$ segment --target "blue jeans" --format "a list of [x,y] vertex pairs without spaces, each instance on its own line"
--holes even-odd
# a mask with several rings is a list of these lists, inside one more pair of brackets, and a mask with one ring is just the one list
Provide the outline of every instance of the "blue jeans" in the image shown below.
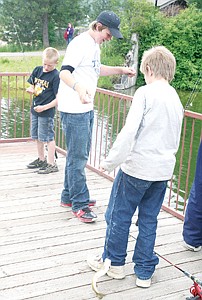
[[184,241],[190,245],[195,247],[202,246],[202,142],[201,140],[197,156],[196,168],[194,181],[191,188],[187,206],[186,209],[183,228],[183,235]]
[[87,163],[90,150],[91,146],[92,135],[92,131],[94,118],[94,111],[90,111],[85,113],[67,113],[61,112],[61,118],[62,126],[66,139],[67,152],[66,161],[64,183],[64,188],[61,197],[61,201],[65,203],[72,203],[72,210],[75,211],[88,207],[89,199],[89,191],[86,182],[85,168]]
[[155,266],[158,264],[159,260],[157,256],[154,252],[154,248],[156,236],[157,222],[157,217],[161,208],[165,194],[167,181],[156,182],[143,180],[129,176],[120,169],[114,181],[107,210],[105,216],[107,226],[104,250],[103,255],[103,259],[108,258],[111,260],[111,264],[115,266],[121,266],[125,264],[125,259],[127,255],[127,248],[129,232],[133,216],[138,206],[138,225],[139,233],[136,242],[133,257],[133,261],[135,264],[134,271],[138,278],[143,279],[150,279],[155,270]]

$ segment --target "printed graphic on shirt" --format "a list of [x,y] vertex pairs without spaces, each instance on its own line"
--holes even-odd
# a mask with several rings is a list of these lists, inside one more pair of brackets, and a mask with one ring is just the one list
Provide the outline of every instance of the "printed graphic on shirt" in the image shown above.
[[101,66],[99,58],[100,57],[98,51],[96,51],[94,57],[93,61],[92,59],[93,67],[98,77],[100,74],[100,64]]
[[35,92],[34,95],[37,96],[41,94],[47,87],[48,89],[49,83],[49,82],[45,80],[42,80],[38,78],[35,78],[34,83],[35,88]]

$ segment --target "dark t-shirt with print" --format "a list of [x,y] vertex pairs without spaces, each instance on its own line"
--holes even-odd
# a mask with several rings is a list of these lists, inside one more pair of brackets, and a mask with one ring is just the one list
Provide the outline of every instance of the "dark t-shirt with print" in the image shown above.
[[59,80],[59,70],[55,69],[49,72],[43,72],[43,66],[37,66],[33,71],[28,80],[28,82],[32,85],[34,85],[36,93],[33,97],[33,101],[32,104],[31,111],[34,115],[38,115],[42,117],[54,117],[55,111],[55,107],[51,108],[40,113],[37,113],[34,109],[35,106],[48,104],[49,103],[56,98],[57,92],[58,92]]

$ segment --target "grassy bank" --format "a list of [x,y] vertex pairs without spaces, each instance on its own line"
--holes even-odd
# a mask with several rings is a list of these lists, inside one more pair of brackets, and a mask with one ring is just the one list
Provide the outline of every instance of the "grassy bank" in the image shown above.
[[[37,66],[42,65],[42,59],[40,55],[38,56],[28,56],[22,53],[18,58],[18,56],[12,57],[0,57],[0,72],[29,72],[31,73],[33,69]],[[100,77],[98,82],[98,86],[102,88],[111,89],[113,89],[113,84],[119,82],[120,78],[120,76],[112,76],[110,77]],[[113,65],[120,65],[121,63],[121,59],[112,57],[111,59],[107,56],[102,58],[102,60],[104,64]],[[60,70],[62,63],[64,55],[61,55],[59,61],[57,68],[59,70]]]
[[[27,56],[21,55],[23,56],[15,57],[1,57],[0,60],[0,72],[32,72],[33,69],[37,66],[42,65],[42,59],[40,55],[38,56]],[[61,66],[63,58],[63,56],[61,56],[59,62],[57,69],[59,70]]]

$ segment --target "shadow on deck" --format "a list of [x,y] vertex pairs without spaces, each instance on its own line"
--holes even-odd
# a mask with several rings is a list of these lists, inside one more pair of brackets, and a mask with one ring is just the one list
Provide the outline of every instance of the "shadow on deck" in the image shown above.
[[[91,197],[97,200],[97,204],[94,210],[98,216],[98,221],[93,224],[83,224],[72,215],[70,208],[60,208],[60,196],[63,185],[63,178],[65,162],[65,157],[60,154],[57,162],[60,172],[46,175],[39,175],[33,170],[27,169],[26,165],[35,158],[36,149],[34,142],[25,142],[23,143],[0,143],[0,180],[1,184],[0,201],[0,300],[18,300],[23,299],[58,300],[81,299],[86,300],[97,299],[91,287],[91,283],[94,272],[87,266],[86,259],[88,255],[100,253],[104,244],[105,228],[104,214],[108,201],[112,182],[87,169],[87,178]],[[165,299],[180,300],[192,295],[188,292],[193,282],[181,272],[161,259],[154,276],[151,288],[144,290],[135,286],[135,277],[133,273],[132,254],[135,241],[131,236],[129,240],[126,269],[127,277],[123,280],[113,280],[106,276],[100,279],[98,283],[99,290],[106,294],[104,300],[111,299],[115,300],[130,299],[140,300],[144,299]],[[155,251],[184,270],[202,279],[202,251],[195,253],[185,250],[182,241],[182,221],[162,210],[159,219]],[[136,216],[131,228],[132,234],[137,237]]]

